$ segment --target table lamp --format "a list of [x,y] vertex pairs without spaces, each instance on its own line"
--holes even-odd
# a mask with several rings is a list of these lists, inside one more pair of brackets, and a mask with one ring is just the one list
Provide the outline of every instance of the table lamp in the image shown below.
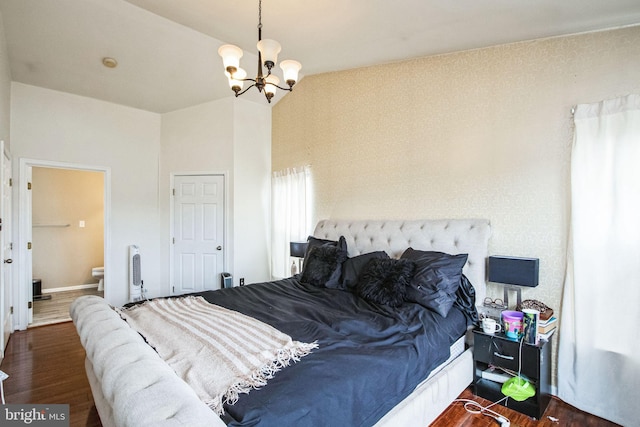
[[509,291],[516,291],[517,295],[517,304],[521,304],[521,287],[534,287],[538,286],[539,274],[539,258],[533,258],[513,257],[505,256],[490,256],[488,265],[489,271],[488,281],[492,282],[499,283],[504,285],[504,303],[508,308],[508,295]]
[[[301,272],[301,262],[305,255],[307,249],[308,243],[306,242],[290,242],[290,256],[293,257],[298,258],[298,271]],[[293,262],[291,274],[294,275],[296,274],[295,267],[295,261]]]

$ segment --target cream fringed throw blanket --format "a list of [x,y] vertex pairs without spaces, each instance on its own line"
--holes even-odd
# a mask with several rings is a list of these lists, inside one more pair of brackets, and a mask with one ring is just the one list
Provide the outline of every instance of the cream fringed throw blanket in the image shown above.
[[198,396],[218,414],[223,414],[223,403],[233,404],[237,401],[239,393],[248,393],[251,389],[260,387],[280,369],[308,354],[313,349],[318,347],[316,343],[305,343],[294,341],[287,335],[270,326],[248,316],[207,302],[201,297],[191,297],[156,299],[125,309],[120,309],[120,314],[135,330],[139,332],[156,351],[195,392]]

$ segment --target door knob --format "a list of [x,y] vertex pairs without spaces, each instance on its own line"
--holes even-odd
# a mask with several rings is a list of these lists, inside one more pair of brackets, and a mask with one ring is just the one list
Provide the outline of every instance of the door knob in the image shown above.
[[215,248],[219,251],[222,250],[222,246],[217,246],[217,248]]
[[9,258],[10,259],[6,259],[5,258],[4,263],[10,264],[14,261],[13,260]]

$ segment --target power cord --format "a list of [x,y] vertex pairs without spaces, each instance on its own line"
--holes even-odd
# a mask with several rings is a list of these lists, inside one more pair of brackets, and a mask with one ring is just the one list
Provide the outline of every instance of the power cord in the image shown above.
[[485,407],[481,405],[477,402],[473,400],[467,399],[457,399],[453,401],[456,402],[464,403],[464,407],[467,412],[474,414],[480,414],[494,418],[498,422],[501,427],[510,427],[510,420],[506,417],[490,409],[489,408],[509,398],[505,397]]
[[141,295],[141,300],[144,300],[149,301],[148,297],[147,296],[147,291],[145,287],[144,289],[144,285],[143,280],[140,281]]
[[[493,406],[503,401],[507,401],[509,397],[505,395],[505,397],[485,407],[473,400],[467,399],[457,399],[453,401],[464,403],[464,407],[467,412],[474,414],[480,414],[494,418],[498,422],[501,427],[510,427],[510,420],[506,417],[490,409]],[[524,338],[521,338],[519,343],[518,362],[518,369],[517,376],[521,377],[522,359],[522,349]]]
[[520,340],[519,347],[518,367],[518,377],[521,377],[521,373],[522,357],[522,350],[524,338],[523,336]]

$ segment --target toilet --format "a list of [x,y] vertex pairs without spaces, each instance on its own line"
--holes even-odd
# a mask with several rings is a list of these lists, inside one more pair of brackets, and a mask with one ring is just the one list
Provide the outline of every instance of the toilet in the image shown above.
[[103,291],[104,289],[104,266],[100,266],[102,267],[96,267],[92,268],[92,276],[95,278],[99,279],[98,287],[98,291]]

